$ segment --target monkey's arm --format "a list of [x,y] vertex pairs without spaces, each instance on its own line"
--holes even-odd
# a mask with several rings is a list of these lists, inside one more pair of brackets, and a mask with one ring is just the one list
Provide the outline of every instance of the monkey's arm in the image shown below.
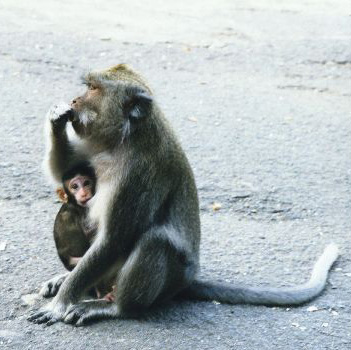
[[71,108],[68,104],[61,103],[61,104],[53,106],[46,115],[46,133],[47,137],[46,156],[44,162],[44,164],[55,181],[60,182],[64,173],[71,165],[74,159],[78,158],[73,145],[68,138],[66,127],[69,116],[71,112]]

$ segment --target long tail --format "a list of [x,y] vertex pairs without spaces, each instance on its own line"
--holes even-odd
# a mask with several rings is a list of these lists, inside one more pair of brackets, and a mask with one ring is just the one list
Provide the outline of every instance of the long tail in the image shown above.
[[297,305],[305,303],[318,296],[323,290],[326,284],[329,270],[338,256],[338,247],[334,244],[330,244],[325,249],[321,256],[315,264],[309,281],[304,284],[292,287],[273,288],[245,287],[237,287],[225,283],[209,282],[196,280],[187,288],[181,292],[180,297],[195,300],[215,300],[223,303],[234,304],[249,304],[277,306],[282,306]]

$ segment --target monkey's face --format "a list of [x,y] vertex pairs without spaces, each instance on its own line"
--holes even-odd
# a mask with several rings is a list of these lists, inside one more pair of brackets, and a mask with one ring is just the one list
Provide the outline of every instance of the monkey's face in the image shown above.
[[85,207],[90,199],[93,197],[93,180],[88,176],[77,175],[71,179],[65,181],[64,186],[66,190],[69,197],[74,198],[76,203],[80,206]]
[[91,134],[91,129],[92,125],[96,120],[99,114],[101,114],[101,110],[100,108],[102,104],[103,96],[104,91],[101,84],[97,84],[93,82],[89,82],[87,85],[87,90],[83,95],[76,98],[72,100],[71,105],[74,113],[71,119],[73,127],[77,133],[81,136],[87,136]]
[[77,134],[94,142],[116,145],[132,134],[135,129],[143,123],[147,123],[147,118],[151,113],[152,103],[152,99],[143,84],[136,81],[132,73],[130,82],[125,74],[122,81],[108,74],[109,70],[101,73],[90,73],[84,78],[84,82],[87,86],[86,92],[72,101],[71,105],[74,112],[71,120],[74,128]]

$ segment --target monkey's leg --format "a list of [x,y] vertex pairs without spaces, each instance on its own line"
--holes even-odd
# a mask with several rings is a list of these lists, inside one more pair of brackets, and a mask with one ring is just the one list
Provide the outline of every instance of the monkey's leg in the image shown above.
[[137,314],[137,313],[146,309],[156,302],[170,298],[190,283],[195,273],[195,268],[193,264],[188,262],[184,252],[174,247],[167,239],[160,238],[152,237],[146,237],[141,240],[124,265],[118,276],[116,293],[114,302],[109,302],[105,300],[87,301],[70,306],[64,317],[64,322],[73,324],[77,326],[83,325],[90,321],[103,318],[124,317]]
[[126,262],[121,271],[117,280],[116,304],[117,303],[121,316],[128,316],[149,308],[152,304],[172,298],[176,294],[191,283],[195,275],[196,269],[192,261],[188,259],[186,250],[182,248],[174,246],[168,238],[167,232],[163,233],[159,227],[157,235],[152,234],[148,237],[143,238],[137,248]]
[[59,289],[67,277],[69,273],[68,271],[67,273],[61,274],[54,277],[44,283],[39,293],[42,296],[46,298],[52,297],[56,295],[58,293]]

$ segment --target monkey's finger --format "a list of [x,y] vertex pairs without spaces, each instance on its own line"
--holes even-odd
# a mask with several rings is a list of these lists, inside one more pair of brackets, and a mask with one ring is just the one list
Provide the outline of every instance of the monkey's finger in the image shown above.
[[44,297],[47,298],[51,296],[53,292],[52,291],[52,286],[53,288],[52,284],[46,284],[48,285],[44,285],[40,291],[39,294]]
[[52,317],[51,319],[46,322],[46,326],[50,326],[60,321],[58,318]]
[[71,324],[75,324],[78,319],[82,316],[83,312],[83,311],[78,308],[79,307],[71,306],[70,308],[65,314],[63,318],[63,321],[66,323]]
[[59,119],[63,117],[64,119],[67,118],[72,109],[71,106],[66,103],[62,102],[52,107],[49,112],[50,114],[51,120],[55,121],[53,120]]
[[75,324],[76,327],[80,327],[85,325],[89,323],[93,320],[98,318],[96,314],[95,313],[88,310],[80,310],[85,312],[81,312],[78,318],[76,319]]
[[82,314],[82,318],[81,316],[76,322],[75,325],[76,327],[80,327],[86,325],[90,320],[91,322],[91,317],[83,315]]
[[38,324],[47,323],[50,319],[50,315],[48,314],[46,314],[36,319],[36,320],[33,322]]
[[51,296],[55,296],[57,293],[59,288],[58,288],[56,284],[52,284],[50,287],[49,291],[49,295]]
[[42,311],[35,311],[31,313],[27,318],[28,321],[33,322],[39,317],[40,317],[46,312]]
[[79,317],[76,313],[72,312],[63,319],[63,322],[67,324],[75,324],[77,320]]
[[49,312],[39,312],[38,314],[34,315],[35,316],[31,319],[31,323],[32,322],[36,324],[39,324],[46,323],[52,318],[52,314]]

